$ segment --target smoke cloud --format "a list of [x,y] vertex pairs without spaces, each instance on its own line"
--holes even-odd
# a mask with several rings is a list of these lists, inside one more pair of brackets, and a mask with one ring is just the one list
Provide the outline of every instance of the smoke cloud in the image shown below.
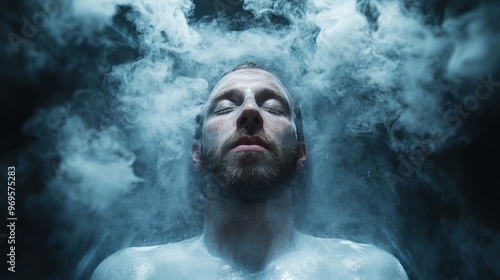
[[[3,80],[11,80],[9,94],[31,96],[13,84],[26,80],[40,96],[35,110],[22,124],[22,133],[29,137],[15,153],[7,154],[1,165],[12,165],[14,160],[32,193],[23,195],[26,219],[42,218],[50,221],[50,229],[46,229],[52,262],[49,277],[87,279],[101,259],[122,248],[178,241],[201,233],[203,203],[194,186],[190,160],[196,119],[208,92],[221,74],[242,62],[251,61],[264,65],[277,75],[296,98],[301,108],[308,154],[307,203],[298,217],[300,230],[318,236],[343,238],[377,245],[398,257],[412,279],[491,279],[499,275],[500,242],[498,218],[479,218],[490,215],[472,211],[467,195],[474,178],[457,175],[471,166],[456,164],[475,158],[473,150],[466,150],[460,158],[453,152],[484,140],[490,148],[498,145],[476,136],[499,124],[498,117],[492,118],[495,107],[499,105],[498,82],[500,35],[499,5],[484,2],[462,6],[438,2],[341,0],[279,1],[262,0],[195,2],[184,0],[105,0],[99,1],[54,0],[50,1],[23,1],[13,6],[2,34],[9,34],[0,51],[12,71],[2,70]],[[492,177],[499,163],[497,157],[495,163],[474,173]],[[483,181],[486,189],[498,197],[498,181]],[[69,256],[67,265],[53,264]],[[440,10],[431,9],[441,3]],[[482,122],[493,119],[488,126]]]

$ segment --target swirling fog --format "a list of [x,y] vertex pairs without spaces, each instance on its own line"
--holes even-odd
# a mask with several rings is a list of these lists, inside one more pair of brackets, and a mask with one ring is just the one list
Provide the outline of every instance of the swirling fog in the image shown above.
[[28,278],[38,275],[60,279],[87,279],[101,260],[121,248],[178,241],[201,233],[203,205],[202,197],[195,191],[190,159],[195,119],[209,90],[221,74],[242,62],[251,61],[264,65],[278,76],[300,104],[309,156],[297,207],[297,228],[315,236],[344,238],[381,247],[398,257],[411,279],[492,279],[499,276],[500,244],[498,210],[500,165],[498,99],[500,51],[500,6],[492,1],[424,1],[312,0],[308,1],[234,0],[206,1],[170,0],[35,1],[27,0],[1,5],[6,18],[2,28],[4,39],[0,53],[5,64],[2,70],[4,120],[11,119],[4,129],[13,135],[2,139],[2,166],[16,165],[20,179],[18,201],[24,205],[20,219],[26,221],[17,238],[23,241],[18,262],[20,274]]

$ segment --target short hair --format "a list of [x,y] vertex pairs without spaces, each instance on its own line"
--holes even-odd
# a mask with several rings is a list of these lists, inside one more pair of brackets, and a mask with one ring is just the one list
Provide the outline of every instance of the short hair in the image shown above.
[[[298,141],[303,142],[304,140],[301,111],[300,108],[294,98],[289,93],[292,110],[293,112],[292,119],[296,126],[297,138]],[[271,72],[261,65],[253,62],[245,62],[240,64],[239,64],[230,70],[224,73],[217,81],[217,82],[227,75],[238,70],[247,69],[257,69],[265,71],[271,73]],[[203,113],[197,115],[196,120],[196,129],[194,137],[196,140],[200,140],[202,136],[203,130],[204,118]]]
[[263,70],[269,72],[269,71],[259,64],[252,62],[245,62],[236,66],[227,72],[223,74],[221,78],[232,72],[243,69],[258,69]]

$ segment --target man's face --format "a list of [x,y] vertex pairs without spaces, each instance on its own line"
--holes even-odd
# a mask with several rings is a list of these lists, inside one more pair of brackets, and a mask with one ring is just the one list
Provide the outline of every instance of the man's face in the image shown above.
[[305,159],[305,150],[303,145],[297,141],[296,130],[292,117],[289,95],[276,77],[268,72],[260,69],[240,69],[226,75],[219,81],[209,95],[201,143],[199,160],[202,167],[224,187],[223,192],[233,194],[240,199],[249,200],[262,198],[281,189],[284,182],[291,178],[296,168],[298,159]]

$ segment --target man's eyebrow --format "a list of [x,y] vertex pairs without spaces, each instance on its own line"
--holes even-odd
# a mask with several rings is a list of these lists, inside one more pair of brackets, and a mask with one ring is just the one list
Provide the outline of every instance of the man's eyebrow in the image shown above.
[[238,90],[234,89],[229,89],[224,91],[223,91],[214,96],[209,102],[211,104],[212,104],[219,101],[223,99],[227,99],[230,96],[239,92]]
[[279,100],[280,101],[285,105],[289,107],[289,102],[285,95],[280,92],[270,88],[262,88],[256,95],[257,100],[261,95],[265,97],[272,97]]
[[238,90],[234,89],[228,89],[216,94],[214,97],[209,100],[208,101],[207,106],[207,110],[210,111],[214,110],[219,101],[223,100],[224,99],[229,99],[230,96],[236,93],[238,93]]

